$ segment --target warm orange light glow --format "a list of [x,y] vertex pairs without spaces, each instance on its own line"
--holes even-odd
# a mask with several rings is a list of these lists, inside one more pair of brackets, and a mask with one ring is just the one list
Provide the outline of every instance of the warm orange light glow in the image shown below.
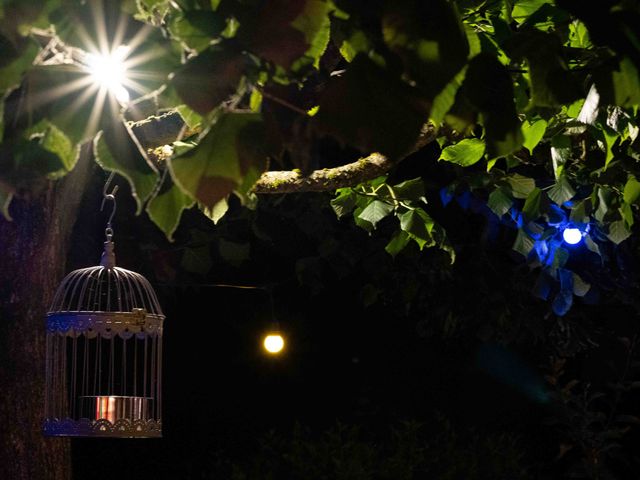
[[95,419],[105,419],[113,423],[114,423],[116,419],[115,414],[115,397],[111,396],[102,396],[97,397],[96,406]]
[[282,335],[278,333],[270,333],[264,337],[263,345],[266,351],[271,354],[276,354],[280,353],[284,349],[285,343],[284,339]]

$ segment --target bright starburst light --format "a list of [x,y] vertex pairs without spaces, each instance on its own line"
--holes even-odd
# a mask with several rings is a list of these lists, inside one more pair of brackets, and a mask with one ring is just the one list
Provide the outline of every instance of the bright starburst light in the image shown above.
[[59,79],[66,73],[67,82],[54,83],[50,85],[39,84],[40,88],[44,87],[34,101],[34,107],[55,103],[57,108],[64,104],[64,110],[58,113],[66,122],[85,122],[85,131],[82,138],[90,138],[111,121],[119,121],[119,111],[124,108],[135,109],[135,101],[158,88],[166,81],[166,72],[157,68],[156,60],[166,54],[166,50],[155,45],[149,40],[153,33],[153,28],[142,26],[135,32],[124,16],[116,22],[108,22],[114,16],[109,2],[88,1],[92,8],[93,21],[77,24],[74,32],[76,45],[72,47],[62,44],[61,50],[43,60],[43,65],[52,67],[52,78]]
[[92,79],[101,89],[105,89],[115,96],[116,100],[122,104],[126,104],[130,101],[130,96],[125,84],[128,80],[126,75],[127,71],[127,67],[125,61],[130,49],[126,46],[122,45],[111,51],[105,54],[87,54],[87,69]]

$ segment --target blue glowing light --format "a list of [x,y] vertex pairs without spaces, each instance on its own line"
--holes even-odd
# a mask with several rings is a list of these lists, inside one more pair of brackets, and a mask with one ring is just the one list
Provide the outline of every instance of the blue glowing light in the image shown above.
[[571,245],[578,244],[582,239],[582,232],[577,228],[565,228],[563,232],[563,238],[566,243]]

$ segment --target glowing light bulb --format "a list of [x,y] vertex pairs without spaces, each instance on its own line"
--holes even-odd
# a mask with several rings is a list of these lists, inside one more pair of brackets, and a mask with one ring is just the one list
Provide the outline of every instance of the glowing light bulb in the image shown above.
[[101,87],[111,92],[120,103],[128,103],[130,98],[129,93],[123,84],[126,82],[126,70],[125,59],[129,52],[129,47],[121,46],[108,53],[92,54],[87,55],[87,62],[88,72],[96,83]]
[[563,232],[563,237],[564,241],[568,244],[574,245],[578,243],[582,240],[582,233],[579,229],[575,228],[565,228]]
[[263,343],[263,345],[266,351],[271,354],[276,354],[280,353],[283,349],[285,344],[284,339],[281,334],[272,333],[265,336]]

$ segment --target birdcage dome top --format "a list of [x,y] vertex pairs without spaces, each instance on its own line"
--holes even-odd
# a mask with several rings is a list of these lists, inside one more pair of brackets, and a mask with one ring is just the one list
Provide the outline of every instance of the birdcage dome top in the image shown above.
[[149,314],[162,315],[162,311],[154,291],[147,279],[140,274],[120,267],[113,267],[95,266],[72,271],[63,279],[53,300],[49,313],[60,312],[131,312],[135,309],[142,309]]
[[62,281],[55,295],[48,313],[48,329],[51,331],[79,333],[83,332],[98,333],[108,336],[114,333],[124,336],[136,334],[156,334],[161,327],[164,317],[156,295],[148,280],[139,273],[115,266],[112,242],[106,242],[101,265],[72,271]]

